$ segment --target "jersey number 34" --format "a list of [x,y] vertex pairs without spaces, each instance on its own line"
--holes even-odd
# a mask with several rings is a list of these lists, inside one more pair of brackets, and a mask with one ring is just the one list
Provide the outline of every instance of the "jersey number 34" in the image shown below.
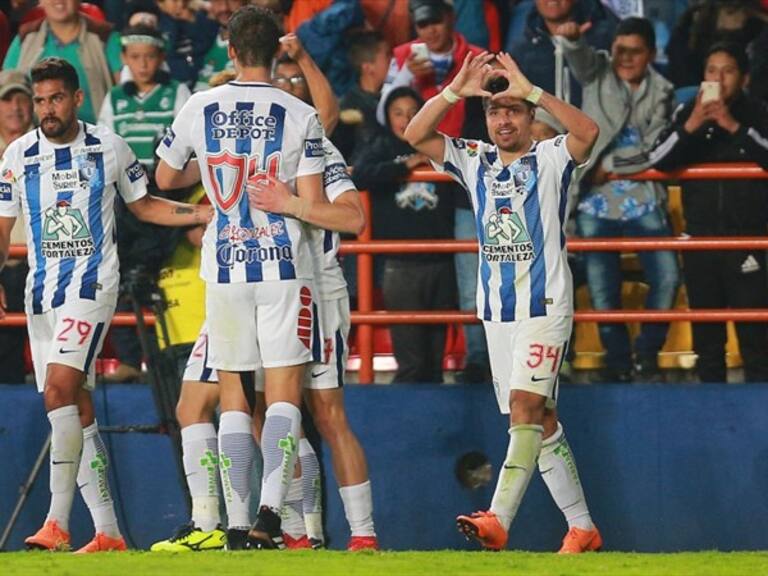
[[263,163],[260,155],[250,156],[243,154],[232,154],[228,150],[220,153],[206,156],[206,164],[217,207],[223,212],[227,212],[239,204],[247,181],[257,180],[261,174],[267,174],[274,178],[278,178],[281,156],[279,152],[273,152]]

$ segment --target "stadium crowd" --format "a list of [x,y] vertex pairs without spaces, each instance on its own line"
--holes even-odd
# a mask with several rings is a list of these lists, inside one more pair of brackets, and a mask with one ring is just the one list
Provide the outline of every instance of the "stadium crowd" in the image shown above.
[[[267,547],[323,545],[311,494],[318,461],[306,439],[287,449],[275,430],[289,420],[291,439],[301,437],[297,404],[282,399],[252,411],[234,371],[219,370],[220,392],[187,386],[208,382],[205,283],[198,276],[209,207],[203,185],[189,185],[186,163],[199,140],[183,122],[212,86],[237,88],[231,54],[255,83],[265,69],[247,49],[229,44],[229,18],[248,3],[270,10],[284,35],[268,81],[301,114],[318,111],[308,126],[330,142],[308,138],[328,160],[322,178],[331,209],[323,216],[301,192],[295,198],[270,174],[247,189],[252,207],[351,235],[360,231],[359,206],[346,195],[356,188],[371,193],[373,239],[466,239],[484,235],[488,245],[510,244],[527,233],[517,214],[501,206],[485,225],[464,190],[476,161],[478,141],[488,141],[489,94],[473,84],[494,52],[508,83],[493,92],[538,104],[530,131],[543,146],[530,154],[558,167],[540,169],[567,190],[559,206],[561,220],[570,199],[573,236],[586,238],[671,236],[666,185],[621,178],[652,168],[670,170],[701,162],[756,162],[768,170],[768,2],[753,0],[518,0],[143,0],[82,3],[78,0],[13,1],[1,7],[0,144],[3,150],[35,127],[32,85],[61,78],[38,64],[56,56],[70,63],[83,94],[78,118],[124,140],[137,160],[121,176],[131,192],[115,198],[116,237],[122,284],[117,310],[133,311],[139,283],[158,287],[166,299],[158,342],[173,353],[185,383],[177,410],[187,466],[202,466],[217,437],[212,422],[216,402],[221,402],[219,449],[238,456],[221,472],[229,525],[226,537],[219,527],[218,493],[210,495],[212,467],[188,482],[193,499],[192,523],[159,547],[169,549],[201,532],[244,548],[246,539]],[[639,261],[647,291],[645,309],[671,310],[684,284],[690,308],[768,308],[768,280],[764,250],[706,253],[641,252]],[[504,471],[498,485],[516,485],[514,498],[496,495],[491,508],[505,511],[458,517],[460,529],[490,548],[501,548],[535,462],[544,467],[551,453],[570,452],[554,407],[543,399],[556,396],[556,374],[547,393],[530,389],[531,404],[512,412],[508,460],[526,473]],[[410,254],[377,258],[374,278],[386,309],[476,309],[478,254]],[[350,549],[377,548],[365,457],[344,416],[341,396],[321,387],[309,393],[308,407],[332,452],[351,533]],[[767,181],[732,181],[686,181],[681,186],[687,236],[763,236],[768,224]],[[622,382],[663,380],[657,359],[670,331],[667,324],[647,323],[633,340],[626,324],[600,325],[606,363],[592,381]],[[390,328],[398,382],[442,382],[445,326],[403,326]],[[599,548],[602,542],[590,516],[571,456],[569,478],[544,478],[571,527],[562,550],[579,552]],[[588,287],[593,309],[621,308],[623,267],[617,252],[590,252],[570,263]],[[723,323],[700,323],[692,328],[698,378],[706,383],[726,381],[726,331]],[[746,381],[768,380],[768,324],[736,323]],[[120,365],[106,379],[131,382],[141,377],[143,351],[134,329],[116,328],[109,339]],[[492,362],[481,326],[465,326],[466,363],[456,380],[468,383],[489,382]],[[108,491],[91,494],[89,503],[97,530],[92,549],[119,549],[121,539]],[[24,330],[0,330],[0,376],[9,382],[23,382]],[[250,497],[238,489],[249,484],[254,435],[266,447],[262,505],[253,528],[249,519]],[[45,239],[76,238],[81,225],[65,197],[56,197],[56,211],[46,212]],[[26,262],[16,261],[1,270],[5,310],[23,311]],[[54,435],[80,418],[71,403],[45,394]],[[50,548],[51,520],[68,519],[68,505],[55,490],[48,522],[27,544]],[[97,460],[104,454],[94,419],[83,423],[80,450]],[[453,183],[409,182],[408,174],[431,163],[458,180]],[[336,354],[336,381],[343,379],[345,326],[339,326],[323,366]],[[206,121],[241,147],[247,138],[229,135],[226,114],[205,108]],[[486,321],[507,322],[505,303],[493,311],[486,294]],[[355,259],[342,262],[353,303],[355,298]],[[545,351],[555,373],[568,346]],[[216,231],[220,240],[250,230],[233,224]],[[324,251],[334,257],[339,238],[325,231]],[[509,186],[524,188],[531,173],[516,171]],[[282,478],[297,460],[304,471],[289,482]],[[547,306],[529,294],[531,318]],[[277,354],[272,370],[294,368]],[[248,123],[249,135],[276,128]],[[562,505],[564,494],[573,495],[578,509]],[[136,181],[147,172],[150,197]],[[226,317],[222,310],[207,320],[214,327]],[[448,138],[434,149],[434,128]],[[16,225],[12,242],[23,243],[23,229]],[[531,89],[523,96],[511,92],[513,84]],[[200,374],[189,376],[195,358],[200,358]],[[276,394],[268,372],[265,396]],[[266,226],[264,234],[277,237],[285,232]],[[275,512],[284,505],[282,533]],[[287,492],[264,504],[284,484]]]

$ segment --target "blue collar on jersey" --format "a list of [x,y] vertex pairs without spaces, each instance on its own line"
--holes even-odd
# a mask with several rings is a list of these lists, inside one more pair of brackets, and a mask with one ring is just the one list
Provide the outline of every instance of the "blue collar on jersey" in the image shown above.
[[531,145],[528,151],[507,165],[503,164],[498,150],[498,146],[494,145],[493,150],[485,153],[487,162],[493,167],[502,170],[513,165],[532,153],[534,153],[537,147],[539,142],[534,140]]

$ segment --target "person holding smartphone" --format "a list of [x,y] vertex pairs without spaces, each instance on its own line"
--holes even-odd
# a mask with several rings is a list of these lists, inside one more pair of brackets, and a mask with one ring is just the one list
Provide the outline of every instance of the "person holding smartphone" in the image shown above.
[[[680,105],[674,114],[672,123],[660,136],[650,159],[659,170],[673,170],[690,164],[709,162],[756,162],[768,170],[768,105],[745,92],[750,81],[748,56],[740,45],[720,43],[712,46],[707,53],[702,87],[694,101]],[[686,180],[682,184],[686,233],[691,236],[764,236],[768,221],[768,183],[764,180]],[[690,308],[763,308],[768,306],[768,278],[766,274],[766,252],[761,250],[683,252],[684,273]],[[724,382],[726,378],[725,347],[727,336],[725,323],[693,323],[694,349],[698,355],[697,372],[702,382]],[[768,325],[764,323],[735,323],[747,381],[768,381],[768,356],[764,353],[768,342]]]

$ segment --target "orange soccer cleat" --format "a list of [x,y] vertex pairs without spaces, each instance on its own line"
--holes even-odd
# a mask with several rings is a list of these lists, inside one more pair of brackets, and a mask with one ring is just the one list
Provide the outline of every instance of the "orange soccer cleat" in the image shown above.
[[113,551],[126,551],[127,549],[126,543],[122,537],[114,538],[102,533],[96,533],[93,539],[84,546],[75,551],[75,554],[83,554]]
[[365,550],[370,550],[379,551],[379,544],[376,536],[352,536],[348,543],[347,550],[353,552]]
[[600,534],[596,527],[591,530],[586,530],[575,527],[572,527],[565,536],[561,547],[558,554],[579,554],[585,552],[599,550],[602,546],[603,542]]
[[61,529],[56,520],[47,520],[42,527],[32,536],[26,538],[25,543],[28,549],[34,549],[54,551],[68,551],[70,548],[70,534]]
[[283,540],[286,548],[291,550],[304,549],[311,549],[312,546],[306,534],[301,536],[298,538],[294,538],[287,533],[283,532]]
[[480,511],[474,513],[470,516],[460,515],[456,520],[458,529],[464,534],[467,539],[473,538],[479,542],[484,548],[497,551],[505,548],[507,543],[508,536],[507,532],[493,512],[484,512]]

